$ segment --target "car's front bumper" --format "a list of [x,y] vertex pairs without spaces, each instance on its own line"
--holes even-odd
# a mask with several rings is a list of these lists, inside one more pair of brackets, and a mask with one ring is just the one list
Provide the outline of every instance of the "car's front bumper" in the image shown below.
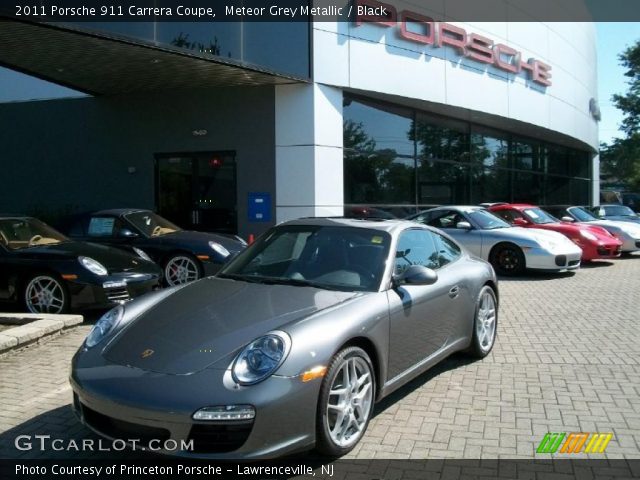
[[574,270],[579,268],[582,254],[582,250],[579,247],[570,245],[565,248],[557,248],[551,251],[541,248],[531,248],[524,251],[525,255],[526,265],[528,269],[532,269],[546,271]]
[[[186,457],[218,459],[257,459],[272,458],[310,448],[314,445],[316,409],[321,379],[304,383],[297,377],[274,376],[254,386],[232,388],[228,381],[224,384],[225,371],[209,369],[190,375],[167,375],[113,365],[91,368],[76,368],[75,358],[70,381],[74,392],[74,410],[84,424],[99,434],[109,439],[132,440],[149,451],[149,446],[155,446],[154,452]],[[196,421],[191,417],[200,407],[250,404],[257,410],[253,421]],[[194,451],[179,450],[184,445],[194,445]],[[152,444],[148,443],[150,439],[158,440]],[[179,446],[177,451],[173,446],[174,442]],[[168,445],[172,448],[161,448]]]
[[149,273],[124,273],[101,277],[94,281],[68,280],[67,285],[71,298],[71,308],[77,310],[91,308],[108,308],[118,304],[126,302],[158,288],[160,283],[160,273],[155,274]]
[[640,238],[637,239],[630,236],[625,235],[624,237],[622,236],[616,237],[623,242],[621,249],[622,253],[627,253],[631,252],[640,251]]

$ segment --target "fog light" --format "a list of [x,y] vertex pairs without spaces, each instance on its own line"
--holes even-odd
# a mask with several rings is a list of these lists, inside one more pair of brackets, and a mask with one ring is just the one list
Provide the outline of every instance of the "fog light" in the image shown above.
[[205,407],[195,412],[193,415],[193,420],[216,421],[227,421],[250,420],[255,419],[255,408],[250,405],[230,405],[226,406],[219,406]]

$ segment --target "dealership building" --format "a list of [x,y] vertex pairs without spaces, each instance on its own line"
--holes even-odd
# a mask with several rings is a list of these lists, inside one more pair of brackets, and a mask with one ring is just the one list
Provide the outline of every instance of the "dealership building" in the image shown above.
[[313,22],[153,22],[46,24],[13,20],[0,22],[2,75],[23,79],[15,71],[79,91],[64,98],[0,102],[0,129],[2,164],[0,203],[4,211],[20,211],[52,218],[74,212],[121,207],[153,208],[185,228],[258,234],[274,223],[305,216],[336,216],[370,207],[402,215],[434,205],[508,201],[544,204],[588,204],[598,200],[598,124],[595,27],[592,23],[496,22],[435,22],[414,3],[395,2],[384,17],[355,17],[349,21]]

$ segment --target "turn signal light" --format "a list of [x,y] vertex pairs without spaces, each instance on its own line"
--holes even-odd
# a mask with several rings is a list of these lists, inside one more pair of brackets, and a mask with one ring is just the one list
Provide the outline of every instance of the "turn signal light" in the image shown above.
[[195,412],[192,416],[194,420],[215,421],[228,421],[251,420],[255,418],[255,408],[250,405],[229,405],[225,406],[221,406],[205,407]]
[[317,366],[303,373],[301,377],[302,382],[308,382],[314,379],[323,377],[326,373],[328,367],[322,366]]

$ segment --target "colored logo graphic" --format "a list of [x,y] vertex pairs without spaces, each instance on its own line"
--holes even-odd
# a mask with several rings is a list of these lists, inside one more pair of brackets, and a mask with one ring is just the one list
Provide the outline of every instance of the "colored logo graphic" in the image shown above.
[[613,435],[612,433],[592,433],[578,432],[576,433],[547,433],[542,440],[536,449],[536,453],[552,454],[557,453],[566,454],[589,453],[604,453]]

